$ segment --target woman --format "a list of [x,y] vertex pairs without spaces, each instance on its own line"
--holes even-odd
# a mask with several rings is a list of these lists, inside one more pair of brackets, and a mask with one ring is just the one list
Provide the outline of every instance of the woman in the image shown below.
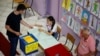
[[47,31],[42,30],[44,29],[39,29],[39,31],[42,31],[48,34],[54,36],[57,40],[58,35],[57,30],[57,23],[56,25],[55,20],[52,16],[48,16],[50,17],[47,17],[47,26],[46,24],[47,28]]

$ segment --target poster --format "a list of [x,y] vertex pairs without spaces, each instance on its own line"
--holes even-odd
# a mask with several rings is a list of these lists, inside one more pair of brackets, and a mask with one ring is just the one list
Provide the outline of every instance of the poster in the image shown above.
[[99,3],[97,1],[93,0],[92,8],[91,11],[94,15],[98,16],[99,8]]
[[97,24],[97,18],[92,15],[90,17],[89,23],[89,27],[90,27],[95,30],[96,30]]
[[91,6],[93,1],[89,0],[85,0],[85,1],[84,5],[85,3],[84,8],[86,8],[89,12],[91,8]]
[[70,12],[73,14],[75,13],[75,9],[76,3],[75,2],[71,2],[70,8]]
[[100,20],[98,20],[97,27],[97,31],[96,29],[97,34],[100,34]]
[[79,19],[81,20],[82,12],[83,11],[82,7],[81,7],[78,5],[77,4],[75,11],[75,16]]
[[62,7],[68,11],[70,10],[70,8],[71,0],[63,0],[62,5]]
[[68,21],[67,26],[73,30],[74,26],[74,20],[70,15],[67,20],[68,20],[67,23]]
[[82,15],[81,21],[83,23],[81,24],[88,25],[88,22],[90,18],[90,14],[87,10],[83,10]]
[[98,17],[100,20],[100,10],[99,8],[99,13]]
[[84,0],[76,0],[76,2],[80,4],[82,6],[83,6]]
[[80,23],[76,21],[74,21],[74,32],[79,36],[80,35],[80,31],[81,27]]

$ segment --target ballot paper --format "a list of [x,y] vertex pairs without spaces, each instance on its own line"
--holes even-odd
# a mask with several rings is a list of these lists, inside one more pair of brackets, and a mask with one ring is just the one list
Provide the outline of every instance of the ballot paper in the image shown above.
[[30,36],[25,36],[24,39],[27,43],[30,43],[36,41]]
[[56,45],[60,43],[55,39],[52,37],[51,37],[47,39],[39,40],[39,43],[43,49],[46,49]]

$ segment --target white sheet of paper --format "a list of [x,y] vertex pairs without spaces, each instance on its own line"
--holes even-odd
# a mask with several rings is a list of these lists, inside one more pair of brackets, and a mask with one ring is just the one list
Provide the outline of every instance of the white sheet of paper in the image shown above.
[[39,43],[43,48],[44,49],[46,49],[58,44],[60,43],[55,39],[51,37],[47,39],[40,40]]
[[92,3],[94,2],[90,0],[85,0],[85,1],[84,5],[85,3],[84,7],[87,9],[89,10],[87,11],[90,11]]
[[80,31],[81,27],[80,23],[76,21],[74,21],[74,32],[79,36],[80,35]]
[[82,12],[83,10],[81,6],[77,5],[76,4],[75,14],[76,18],[77,16],[79,20],[80,19],[81,21]]
[[92,29],[96,30],[97,24],[97,18],[91,15],[91,17],[89,21],[89,25]]

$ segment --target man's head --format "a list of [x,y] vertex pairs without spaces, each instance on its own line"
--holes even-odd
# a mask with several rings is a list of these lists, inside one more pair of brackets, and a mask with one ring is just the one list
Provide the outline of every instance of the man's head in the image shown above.
[[25,5],[23,4],[19,4],[16,9],[17,12],[18,10],[19,14],[23,14],[26,9]]
[[90,34],[90,32],[88,28],[83,28],[82,31],[82,38],[83,36],[86,40],[89,36]]

